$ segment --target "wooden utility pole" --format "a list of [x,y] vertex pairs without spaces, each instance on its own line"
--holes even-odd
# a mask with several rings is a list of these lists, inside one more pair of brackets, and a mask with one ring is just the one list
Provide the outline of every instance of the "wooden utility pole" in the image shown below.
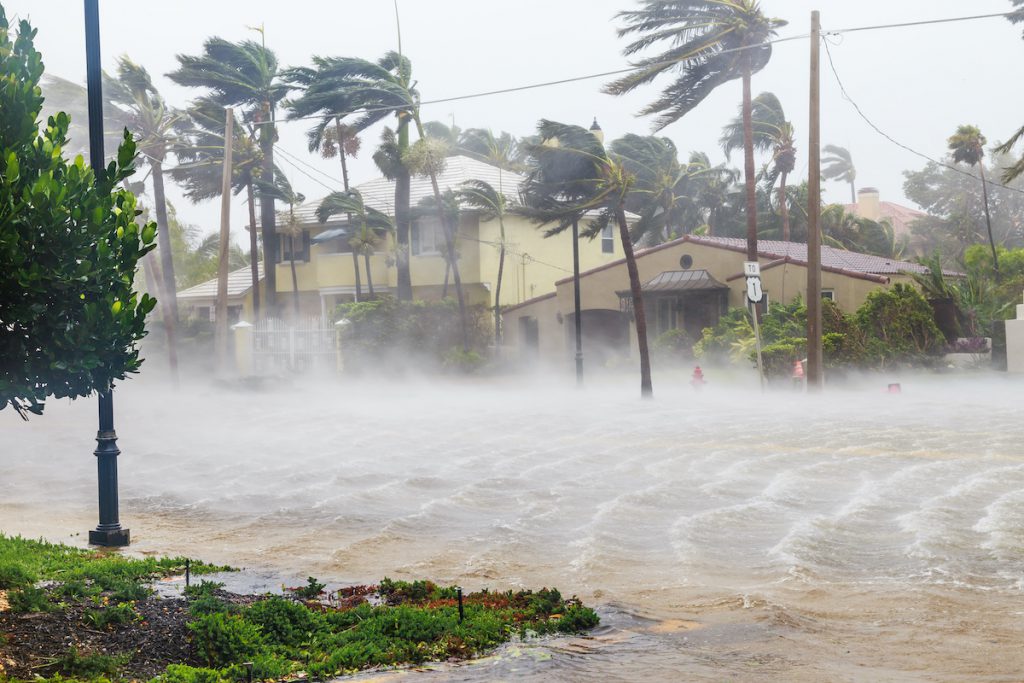
[[229,264],[231,185],[233,161],[233,127],[234,119],[232,107],[226,107],[225,112],[224,154],[223,163],[221,219],[219,249],[217,294],[215,312],[215,347],[219,371],[227,370],[228,352],[227,287]]
[[816,9],[811,16],[810,57],[810,90],[808,162],[809,166],[808,189],[807,285],[807,360],[806,379],[808,391],[820,390],[822,383],[822,346],[821,283],[820,186],[820,14]]

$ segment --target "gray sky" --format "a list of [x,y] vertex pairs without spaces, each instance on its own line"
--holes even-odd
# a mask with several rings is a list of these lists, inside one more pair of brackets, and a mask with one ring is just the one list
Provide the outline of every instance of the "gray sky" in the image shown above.
[[[899,141],[932,156],[944,155],[946,138],[963,122],[978,125],[991,143],[1006,138],[1024,122],[1020,83],[1024,82],[1024,45],[1020,26],[994,18],[965,22],[852,33],[830,39],[836,67],[850,95],[876,124]],[[613,14],[634,5],[628,0],[520,0],[514,3],[480,0],[400,0],[403,52],[411,58],[424,101],[610,71],[626,66]],[[394,9],[391,0],[272,2],[100,0],[103,61],[109,71],[118,55],[126,54],[147,68],[170,103],[183,107],[198,91],[173,85],[163,74],[176,68],[175,54],[198,54],[205,38],[214,34],[230,40],[259,37],[246,27],[264,24],[268,43],[284,66],[309,64],[311,54],[375,58],[396,46]],[[608,77],[520,92],[423,107],[423,119],[529,135],[541,117],[588,126],[596,115],[609,140],[629,132],[650,133],[651,122],[634,114],[658,94],[660,81],[632,96],[615,98],[598,92]],[[779,37],[808,34],[811,9],[820,9],[823,30],[1010,11],[1009,0],[761,0],[766,13],[789,21]],[[857,168],[859,186],[879,186],[883,199],[910,204],[902,195],[902,170],[921,168],[925,161],[891,144],[869,128],[841,95],[822,50],[822,141],[850,148]],[[81,1],[1,0],[9,16],[27,17],[38,30],[37,43],[49,72],[84,83],[84,35]],[[809,42],[805,39],[777,44],[770,64],[753,78],[754,93],[769,90],[777,94],[796,129],[798,154],[794,183],[806,177]],[[716,143],[723,124],[736,113],[742,90],[739,80],[723,85],[697,109],[660,133],[673,139],[684,156],[691,150],[707,151],[715,161],[724,158]],[[323,160],[306,152],[304,133],[308,121],[282,124],[280,146],[330,175],[331,179],[302,168],[333,189],[341,189],[338,160]],[[169,182],[168,193],[183,218],[210,233],[219,225],[219,200],[191,206]],[[379,127],[364,134],[361,156],[351,164],[354,184],[378,175],[369,157],[379,138]],[[312,200],[330,191],[283,161],[294,186]],[[828,183],[826,200],[848,202],[849,186]],[[233,231],[247,220],[238,202],[232,216]],[[741,166],[741,155],[734,154],[732,164]]]

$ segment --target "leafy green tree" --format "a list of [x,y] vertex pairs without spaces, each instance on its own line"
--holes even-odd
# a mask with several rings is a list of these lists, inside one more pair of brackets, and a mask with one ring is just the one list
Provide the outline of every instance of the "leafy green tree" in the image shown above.
[[857,204],[855,181],[856,177],[856,169],[852,161],[852,156],[847,148],[829,144],[822,147],[825,155],[821,160],[822,165],[821,174],[823,179],[849,183],[851,194],[851,203]]
[[500,301],[507,244],[504,219],[517,205],[505,195],[500,188],[496,189],[484,180],[467,180],[457,192],[460,203],[468,209],[477,211],[481,221],[497,220],[499,225],[499,258],[494,297],[495,345],[500,347],[502,340],[501,311]]
[[526,170],[521,158],[520,143],[515,137],[503,130],[497,137],[492,130],[487,128],[470,128],[462,131],[459,138],[457,148],[460,153],[509,171],[522,172]]
[[97,176],[79,156],[69,164],[61,153],[68,140],[69,117],[63,112],[49,118],[40,130],[38,123],[43,101],[39,85],[44,65],[33,43],[36,31],[24,20],[13,37],[4,10],[0,10],[0,107],[0,292],[0,409],[9,405],[21,415],[41,413],[47,396],[75,398],[109,390],[113,382],[137,371],[141,362],[137,343],[145,334],[145,317],[155,305],[155,299],[134,291],[133,279],[139,259],[152,248],[157,228],[153,222],[140,227],[135,221],[138,212],[134,195],[118,186],[133,174],[136,144],[127,131],[114,160]]
[[747,255],[749,260],[757,260],[757,226],[751,88],[751,77],[768,63],[772,52],[771,40],[779,27],[786,25],[785,21],[765,16],[757,0],[640,0],[640,9],[621,12],[617,16],[625,22],[618,36],[637,35],[636,39],[625,47],[624,54],[628,56],[637,54],[658,43],[669,43],[667,51],[637,61],[635,71],[607,85],[604,91],[617,95],[626,94],[664,74],[675,73],[674,77],[659,98],[640,111],[642,115],[656,114],[655,132],[678,120],[701,102],[719,85],[737,78],[742,78],[747,237]]
[[656,244],[676,236],[675,231],[685,226],[700,222],[698,218],[699,208],[696,199],[699,175],[709,170],[699,164],[681,164],[674,144],[669,138],[628,134],[610,143],[610,148],[625,169],[634,179],[625,207],[640,217],[632,226],[631,237],[634,243]]
[[984,156],[984,146],[987,140],[978,127],[967,125],[959,125],[956,131],[947,141],[954,163],[964,163],[971,167],[978,166],[983,196],[983,204],[987,233],[992,253],[995,277],[998,283],[1000,276],[997,251],[993,234],[989,207],[988,192],[983,160]]
[[607,152],[602,143],[592,132],[579,126],[541,120],[538,125],[539,144],[531,144],[528,149],[534,167],[521,189],[524,205],[516,210],[540,225],[554,224],[545,231],[547,237],[563,232],[591,212],[597,212],[596,218],[590,220],[580,235],[591,238],[601,234],[607,226],[617,225],[628,272],[640,360],[641,396],[647,398],[653,395],[647,333],[647,325],[640,280],[625,212],[625,204],[634,178],[615,155]]
[[892,226],[888,221],[877,221],[857,216],[846,211],[843,205],[833,204],[822,208],[820,224],[824,243],[833,247],[895,259],[901,259],[908,245],[906,239],[897,239]]
[[[1024,154],[1017,161],[1005,167],[1003,172],[1002,179],[1003,183],[1008,183],[1024,175]],[[1017,143],[1024,138],[1024,126],[1022,126],[1002,145],[996,148],[996,152],[1008,154]],[[1024,0],[1010,0],[1017,9],[1006,18],[1013,23],[1024,23]]]
[[273,187],[267,187],[260,181],[257,187],[260,191],[260,196],[280,201],[288,205],[288,217],[285,223],[277,232],[288,237],[289,262],[292,285],[293,314],[297,316],[299,312],[299,293],[295,260],[297,249],[295,241],[297,237],[301,238],[303,232],[300,220],[296,215],[296,210],[305,200],[305,196],[295,191],[292,185],[284,174],[277,174]]
[[354,254],[364,254],[368,288],[371,298],[375,295],[374,291],[370,259],[380,242],[380,232],[390,233],[394,231],[394,221],[384,213],[365,204],[359,190],[351,190],[346,192],[334,192],[323,199],[316,209],[316,214],[319,221],[324,223],[335,215],[343,213],[348,216],[350,230],[358,224],[357,229],[352,232],[349,242]]
[[[773,186],[775,180],[779,180],[778,197],[778,204],[782,219],[782,240],[790,241],[789,200],[787,194],[787,176],[795,169],[796,150],[792,123],[786,119],[782,106],[777,97],[772,92],[763,92],[753,99],[751,114],[754,146],[755,150],[770,153],[771,157],[766,175],[769,186]],[[719,141],[727,158],[733,150],[742,148],[744,144],[744,129],[742,112],[725,127]]]
[[290,86],[282,79],[275,54],[265,46],[265,39],[260,42],[249,40],[234,43],[218,37],[211,37],[204,44],[202,54],[196,56],[176,55],[180,68],[166,75],[180,85],[204,88],[209,91],[209,101],[222,107],[239,107],[243,109],[245,119],[253,124],[262,156],[259,188],[267,189],[266,196],[260,195],[261,225],[264,252],[267,306],[272,312],[276,307],[276,256],[277,252],[273,188],[275,183],[274,147],[276,140],[276,128],[275,119],[277,106],[288,93]]

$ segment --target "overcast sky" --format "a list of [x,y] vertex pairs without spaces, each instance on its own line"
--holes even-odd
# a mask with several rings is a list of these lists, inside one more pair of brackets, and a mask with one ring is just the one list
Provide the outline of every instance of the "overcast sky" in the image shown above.
[[[835,65],[850,95],[880,128],[903,143],[933,157],[945,154],[945,139],[963,122],[978,125],[991,142],[1006,138],[1024,122],[1024,45],[1020,28],[999,17],[964,22],[851,33],[830,38]],[[399,0],[403,52],[411,58],[423,101],[612,71],[627,65],[616,29],[615,12],[634,6],[629,0]],[[117,55],[126,54],[149,70],[171,104],[184,107],[197,91],[172,84],[163,74],[176,68],[175,54],[199,54],[205,38],[215,35],[231,40],[259,37],[247,27],[264,24],[267,42],[285,66],[309,64],[311,55],[376,57],[397,46],[393,0],[278,1],[176,0],[169,2],[100,0],[103,67],[112,71]],[[596,115],[609,140],[629,132],[648,134],[652,122],[634,114],[659,93],[658,83],[626,98],[599,93],[607,77],[567,84],[422,107],[424,119],[529,135],[541,117],[588,126]],[[1011,11],[1010,0],[761,0],[766,13],[789,21],[778,36],[805,36],[809,31],[811,10],[819,9],[824,30]],[[902,194],[903,170],[920,168],[926,162],[875,134],[843,98],[822,51],[822,141],[851,149],[860,186],[878,186],[883,199],[911,205]],[[81,1],[0,0],[9,17],[27,17],[38,30],[37,43],[49,72],[84,84],[84,33]],[[770,64],[753,78],[754,93],[770,90],[778,96],[796,129],[798,154],[794,183],[806,177],[809,42],[802,39],[777,44]],[[715,161],[724,159],[717,142],[723,124],[736,113],[742,90],[738,79],[722,86],[693,112],[660,133],[673,139],[684,156],[691,150],[707,151]],[[309,122],[282,123],[280,146],[331,176],[302,169],[332,189],[340,189],[338,160],[322,160],[307,153],[304,134]],[[169,182],[168,193],[183,218],[210,233],[218,226],[219,200],[193,207]],[[354,184],[378,176],[369,157],[379,138],[379,127],[364,134],[362,154],[351,165]],[[330,191],[281,159],[295,187],[312,200]],[[826,183],[826,201],[848,201],[849,187]],[[247,218],[237,202],[232,221],[234,235]],[[741,166],[741,155],[734,154],[732,164]]]

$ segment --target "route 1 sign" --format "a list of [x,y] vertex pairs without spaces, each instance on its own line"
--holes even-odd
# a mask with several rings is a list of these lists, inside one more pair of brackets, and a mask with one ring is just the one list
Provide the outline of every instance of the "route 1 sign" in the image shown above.
[[759,277],[746,277],[746,291],[748,300],[752,303],[759,303],[763,298],[763,291],[761,285],[761,281]]
[[754,277],[759,277],[760,273],[759,262],[744,262],[744,275],[749,278]]

